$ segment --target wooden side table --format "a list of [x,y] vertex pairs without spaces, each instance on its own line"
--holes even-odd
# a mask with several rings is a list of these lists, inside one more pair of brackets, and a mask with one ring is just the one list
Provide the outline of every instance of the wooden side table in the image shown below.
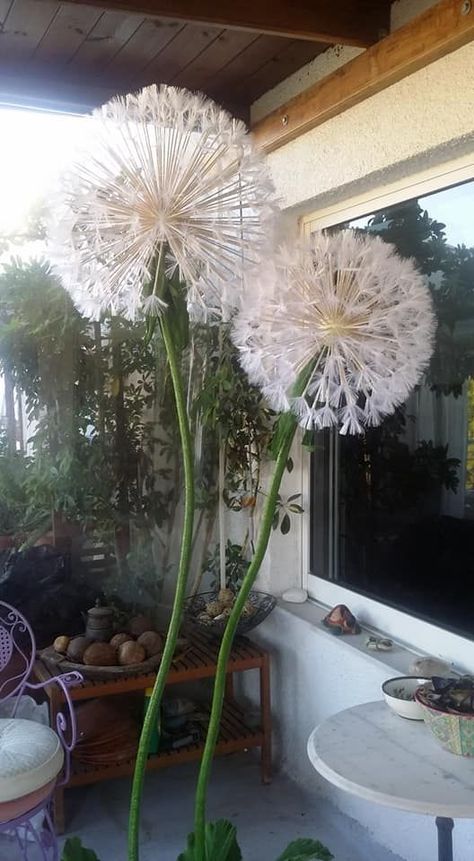
[[[228,664],[225,702],[216,754],[224,754],[259,747],[261,751],[261,775],[263,783],[271,782],[271,710],[270,687],[270,657],[268,652],[246,638],[240,637],[235,640]],[[184,656],[174,661],[167,680],[167,685],[214,677],[216,669],[219,642],[205,637],[200,633],[193,632],[191,646]],[[71,689],[70,694],[74,702],[101,697],[143,692],[154,684],[155,674],[140,675],[129,674],[106,680],[86,680],[83,684]],[[234,674],[252,669],[258,669],[260,678],[260,707],[261,719],[259,727],[248,727],[238,703],[234,700],[233,681]],[[92,784],[100,781],[132,775],[135,763],[134,759],[114,765],[91,766],[76,762],[73,757],[71,776],[67,787]],[[186,745],[177,750],[168,750],[149,756],[146,769],[155,770],[177,763],[201,759],[203,743]],[[55,726],[57,713],[61,710],[63,699],[61,691],[57,686],[51,685],[46,688],[48,699],[51,725]],[[65,820],[64,807],[64,787],[55,792],[54,805],[55,825],[58,833],[63,833]],[[54,675],[54,671],[38,659],[33,670],[39,681],[46,681]]]

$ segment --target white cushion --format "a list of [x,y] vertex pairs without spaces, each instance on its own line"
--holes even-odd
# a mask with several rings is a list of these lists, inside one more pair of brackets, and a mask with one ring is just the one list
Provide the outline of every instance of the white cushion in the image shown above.
[[64,753],[58,736],[52,729],[34,721],[14,718],[10,719],[0,719],[0,803],[20,798],[39,789],[47,784],[60,773],[64,760]]

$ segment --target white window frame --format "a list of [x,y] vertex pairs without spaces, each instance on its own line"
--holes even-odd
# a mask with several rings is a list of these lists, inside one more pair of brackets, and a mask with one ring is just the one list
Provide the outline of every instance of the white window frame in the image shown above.
[[[362,622],[383,631],[417,651],[441,657],[464,669],[474,671],[474,641],[456,634],[338,584],[310,572],[310,536],[311,524],[309,500],[311,491],[310,456],[305,452],[302,474],[305,509],[302,540],[303,548],[303,585],[311,597],[329,606],[346,603]],[[300,222],[300,228],[304,235],[347,221],[368,215],[380,209],[437,191],[467,180],[474,179],[474,153],[406,177],[402,180],[375,189],[303,217]]]

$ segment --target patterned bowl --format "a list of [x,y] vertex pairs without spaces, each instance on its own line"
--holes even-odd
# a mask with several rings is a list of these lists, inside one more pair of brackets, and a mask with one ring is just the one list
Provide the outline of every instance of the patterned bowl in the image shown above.
[[474,715],[447,712],[436,708],[425,699],[424,688],[419,688],[414,697],[422,709],[425,722],[440,745],[451,753],[467,757],[474,757]]
[[[222,637],[227,623],[227,619],[215,619],[208,621],[203,621],[202,615],[208,603],[216,600],[218,596],[217,591],[202,593],[188,599],[185,608],[185,618],[187,622],[195,625],[210,635],[217,637]],[[276,598],[269,594],[256,591],[251,591],[248,600],[254,611],[246,616],[242,616],[237,627],[236,635],[244,635],[259,625],[270,613],[276,605]]]

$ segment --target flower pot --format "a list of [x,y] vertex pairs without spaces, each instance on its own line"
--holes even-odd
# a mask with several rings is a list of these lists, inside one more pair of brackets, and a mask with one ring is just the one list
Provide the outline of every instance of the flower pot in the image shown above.
[[469,757],[474,757],[474,715],[448,712],[436,708],[428,703],[422,688],[415,693],[415,699],[421,706],[425,722],[435,738],[443,748],[454,754]]

